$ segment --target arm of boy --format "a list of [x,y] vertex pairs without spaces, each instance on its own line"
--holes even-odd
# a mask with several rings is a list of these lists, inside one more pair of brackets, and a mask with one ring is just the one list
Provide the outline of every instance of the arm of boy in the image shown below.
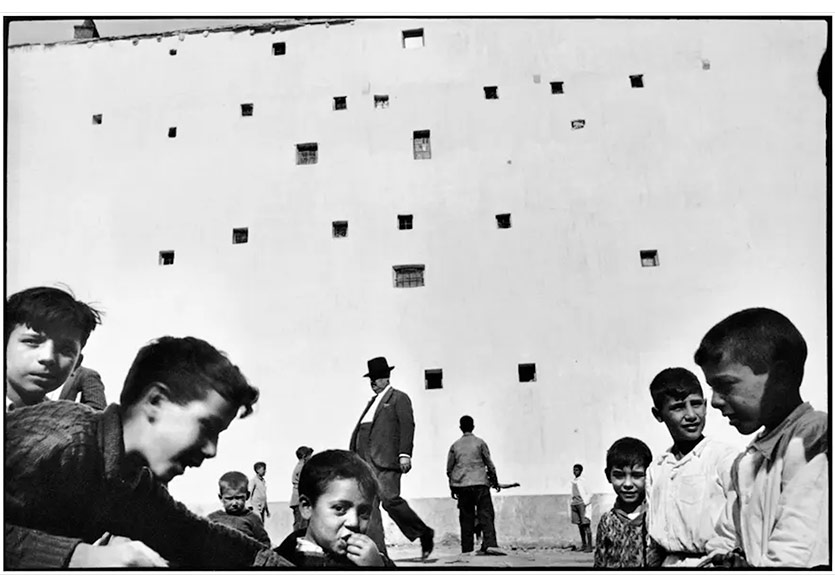
[[81,543],[75,549],[69,561],[68,568],[113,568],[136,567],[168,567],[168,562],[156,552],[141,542],[118,537],[113,543],[104,544],[104,538],[92,544]]
[[379,552],[376,546],[371,538],[364,534],[354,533],[348,538],[347,545],[347,555],[348,559],[358,566],[365,567],[382,567],[386,565],[383,557]]
[[481,451],[482,459],[487,469],[488,484],[498,492],[502,489],[499,485],[496,468],[491,458],[490,452],[486,442],[481,442]]
[[48,534],[41,531],[4,523],[4,566],[5,570],[26,569],[45,569],[66,568],[77,546],[82,543],[81,539]]

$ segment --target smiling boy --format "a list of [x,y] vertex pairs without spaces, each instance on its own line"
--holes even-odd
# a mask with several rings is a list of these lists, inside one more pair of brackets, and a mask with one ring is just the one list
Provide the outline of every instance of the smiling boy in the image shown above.
[[723,567],[825,567],[831,565],[829,545],[829,477],[827,416],[801,400],[800,391],[807,352],[805,340],[790,320],[776,311],[765,308],[750,308],[728,316],[707,332],[694,356],[713,392],[711,403],[743,436],[762,430],[734,463],[731,474],[732,486],[726,506],[716,526],[717,535],[708,542],[709,559],[701,564]]
[[706,403],[701,386],[695,374],[685,368],[667,368],[659,373],[650,384],[650,391],[653,402],[652,413],[657,421],[665,424],[674,444],[656,459],[647,471],[647,524],[650,537],[666,551],[663,566],[696,566],[706,555],[706,542],[715,535],[714,527],[724,507],[730,486],[730,470],[738,450],[731,446],[703,435],[706,419]]

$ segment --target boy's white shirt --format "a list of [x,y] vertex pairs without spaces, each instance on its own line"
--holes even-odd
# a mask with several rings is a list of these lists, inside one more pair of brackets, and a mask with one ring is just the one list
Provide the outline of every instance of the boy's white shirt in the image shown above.
[[[575,494],[581,498],[586,508],[585,514],[587,518],[592,519],[593,511],[593,506],[591,502],[591,495],[586,488],[582,476],[572,478],[570,484],[571,496],[573,497]],[[568,498],[568,502],[569,518],[571,515],[571,510],[572,498]]]
[[[703,558],[706,554],[707,541],[715,536],[715,526],[724,509],[731,487],[730,473],[733,462],[739,452],[737,448],[706,436],[687,454],[678,461],[672,452],[672,447],[656,458],[647,471],[647,525],[650,536],[670,554],[663,565],[696,565],[701,559],[692,555],[701,553]],[[676,556],[674,552],[688,554]]]

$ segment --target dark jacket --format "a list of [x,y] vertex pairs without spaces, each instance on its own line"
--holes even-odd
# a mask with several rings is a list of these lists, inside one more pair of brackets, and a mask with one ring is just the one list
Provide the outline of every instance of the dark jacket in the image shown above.
[[271,542],[262,522],[260,516],[251,511],[246,511],[242,514],[238,515],[233,515],[228,513],[224,510],[218,510],[208,515],[208,520],[214,523],[218,523],[241,532],[257,541],[267,547],[271,547]]
[[[361,568],[357,566],[346,557],[317,553],[296,551],[297,538],[302,537],[306,534],[307,529],[302,529],[294,532],[287,536],[278,547],[272,550],[277,554],[299,568],[313,568],[356,569],[371,570],[376,568]],[[394,563],[381,553],[386,568],[396,567]]]
[[[411,402],[408,395],[392,387],[380,398],[372,421],[367,452],[373,464],[379,468],[394,470],[400,470],[399,459],[400,454],[412,455],[415,426]],[[362,415],[352,434],[349,446],[350,451],[357,452],[357,436]]]
[[240,533],[197,516],[171,497],[166,489],[143,463],[125,456],[120,406],[112,405],[100,413],[80,404],[63,401],[48,401],[37,405],[16,409],[6,414],[4,518],[4,569],[66,567],[78,543],[92,543],[106,532],[143,542],[174,566],[185,569],[233,569],[259,565],[287,565],[269,549]]

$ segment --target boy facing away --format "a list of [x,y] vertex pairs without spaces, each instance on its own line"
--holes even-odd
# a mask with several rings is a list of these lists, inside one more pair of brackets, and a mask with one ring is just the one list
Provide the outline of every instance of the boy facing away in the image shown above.
[[308,528],[292,532],[274,551],[295,565],[304,568],[319,568],[394,567],[394,563],[380,553],[373,540],[366,535],[374,501],[379,495],[379,488],[373,471],[369,465],[353,452],[342,450],[326,450],[311,457],[302,469],[299,482],[299,503],[301,514],[308,522]]
[[726,317],[707,332],[694,356],[713,392],[711,403],[742,435],[750,435],[763,428],[744,452],[737,457],[731,471],[732,486],[728,500],[716,527],[716,536],[708,541],[707,550],[711,557],[701,565],[724,567],[815,567],[831,565],[829,545],[829,479],[827,414],[815,410],[801,399],[800,392],[807,352],[805,340],[789,319],[774,310],[763,308],[750,308]]
[[651,452],[644,442],[635,438],[625,437],[616,441],[607,451],[605,473],[617,496],[613,508],[601,516],[597,529],[594,563],[594,568],[637,568],[657,565],[653,555],[645,525],[645,488],[646,470],[652,460]]
[[51,287],[35,287],[18,292],[9,297],[4,307],[4,336],[6,352],[5,380],[6,410],[43,402],[47,394],[61,387],[80,364],[82,351],[91,333],[101,321],[100,312],[77,300],[70,293]]
[[730,470],[738,450],[732,446],[704,436],[703,432],[706,420],[706,402],[698,378],[685,368],[669,368],[660,372],[649,385],[653,402],[652,415],[660,422],[665,424],[674,444],[656,459],[648,469],[647,480],[647,519],[649,535],[666,553],[662,566],[696,566],[706,555],[706,542],[715,535],[714,527],[725,505],[730,487]]
[[590,524],[591,524],[591,496],[585,486],[584,480],[581,477],[583,470],[583,466],[578,463],[573,466],[573,478],[570,485],[571,491],[570,512],[572,524],[577,524],[582,541],[581,551],[588,552],[593,551],[593,547]]
[[260,461],[255,463],[253,467],[255,474],[250,480],[248,488],[250,495],[250,506],[255,513],[261,520],[264,524],[265,516],[269,518],[270,514],[267,500],[265,475],[266,473],[266,464]]
[[307,446],[300,446],[295,453],[298,461],[293,470],[291,478],[292,487],[291,498],[289,502],[289,506],[293,512],[293,532],[307,528],[307,520],[302,517],[299,508],[299,498],[298,485],[302,468],[313,454],[313,449]]
[[[188,467],[197,467],[216,454],[218,438],[243,407],[242,418],[250,413],[259,391],[250,385],[235,365],[208,343],[199,339],[163,337],[141,349],[127,374],[119,404],[111,404],[102,413],[68,401],[48,401],[34,406],[15,409],[6,415],[4,564],[7,569],[32,568],[163,566],[170,564],[189,569],[226,569],[262,565],[288,565],[269,549],[242,534],[194,515],[169,495],[165,485]],[[107,546],[96,545],[108,534],[126,538]]]
[[222,524],[237,530],[268,547],[272,546],[269,537],[259,516],[247,509],[246,502],[249,496],[247,476],[240,472],[232,471],[222,475],[219,480],[219,495],[223,508],[208,515],[208,519],[213,522]]

